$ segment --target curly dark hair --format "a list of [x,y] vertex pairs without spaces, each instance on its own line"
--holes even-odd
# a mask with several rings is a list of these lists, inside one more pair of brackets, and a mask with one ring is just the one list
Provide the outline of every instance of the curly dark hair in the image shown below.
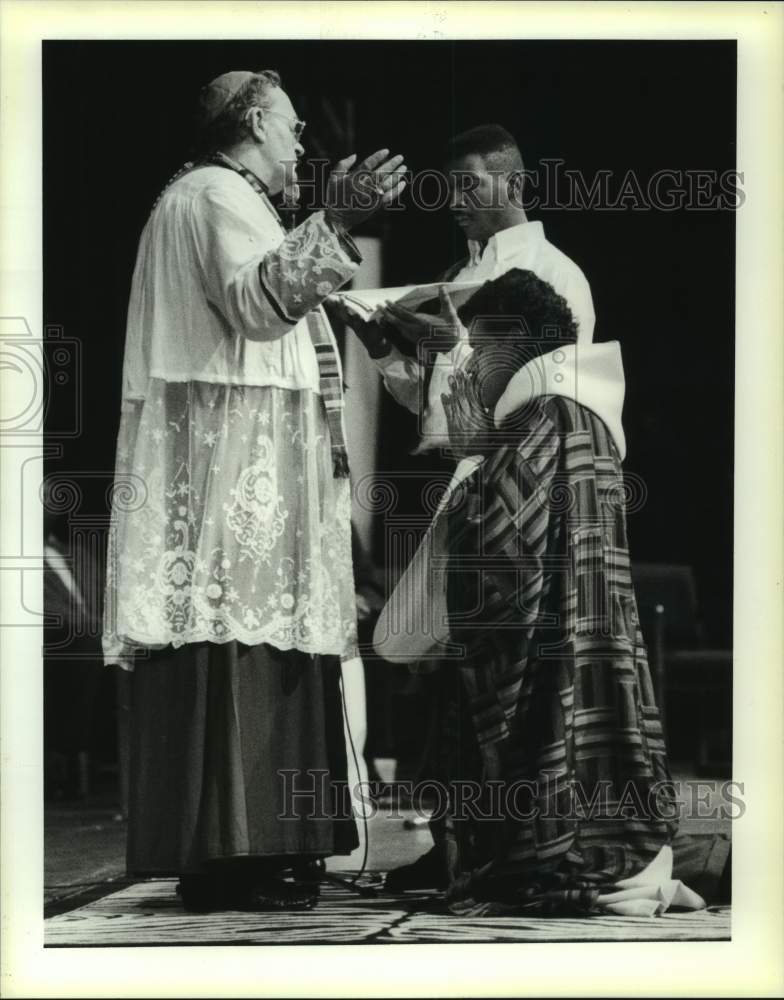
[[236,93],[216,118],[210,120],[205,114],[205,110],[200,100],[196,111],[195,120],[193,153],[196,157],[204,156],[219,150],[225,149],[241,141],[249,132],[247,121],[247,113],[252,107],[266,107],[268,93],[273,88],[281,86],[281,78],[277,71],[266,69],[257,71]]
[[519,338],[521,346],[529,359],[567,344],[575,343],[577,339],[577,325],[565,299],[556,292],[553,287],[529,270],[514,268],[494,280],[485,282],[458,311],[461,321],[468,329],[471,342],[476,344],[482,340]]

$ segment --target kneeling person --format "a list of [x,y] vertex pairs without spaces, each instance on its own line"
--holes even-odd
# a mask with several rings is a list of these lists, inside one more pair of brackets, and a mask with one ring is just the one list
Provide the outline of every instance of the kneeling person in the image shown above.
[[[441,735],[450,773],[452,802],[441,853],[448,870],[448,896],[453,911],[483,914],[521,908],[551,912],[591,912],[615,883],[642,871],[674,836],[674,807],[663,739],[631,582],[621,461],[625,451],[621,419],[623,376],[618,343],[576,346],[576,326],[565,300],[532,272],[516,269],[482,286],[460,312],[474,349],[469,365],[455,376],[443,400],[455,451],[483,458],[448,506],[448,607],[451,638],[462,646],[462,659],[441,664],[445,695],[454,705],[442,713],[452,727]],[[455,788],[473,778],[479,794],[461,797],[471,808],[456,809]]]

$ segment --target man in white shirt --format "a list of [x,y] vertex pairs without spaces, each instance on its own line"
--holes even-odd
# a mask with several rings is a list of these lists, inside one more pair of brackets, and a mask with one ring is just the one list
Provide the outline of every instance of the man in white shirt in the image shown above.
[[302,127],[275,71],[225,73],[202,91],[198,157],[175,176],[157,202],[141,236],[128,311],[122,407],[108,564],[104,646],[107,661],[132,668],[128,872],[147,876],[179,874],[183,904],[199,910],[308,908],[316,901],[314,887],[285,881],[283,873],[333,854],[349,854],[358,841],[352,817],[334,807],[331,781],[346,775],[339,684],[340,660],[355,655],[356,614],[351,556],[350,493],[342,416],[342,377],[337,349],[321,303],[352,276],[361,258],[346,232],[399,194],[402,158],[380,149],[352,172],[355,156],[342,161],[328,183],[327,205],[287,235],[268,197],[294,190]]
[[[523,207],[523,160],[512,134],[498,124],[478,126],[455,137],[448,146],[446,165],[450,180],[450,210],[468,242],[468,255],[449,269],[443,277],[444,282],[482,282],[492,280],[514,268],[533,272],[563,296],[578,324],[578,343],[585,344],[592,341],[595,317],[590,287],[580,267],[546,239],[542,222],[529,222]],[[388,390],[406,408],[418,414],[422,403],[420,452],[449,446],[441,395],[448,391],[448,377],[470,354],[465,330],[459,330],[459,341],[453,349],[455,318],[445,304],[440,316],[413,313],[393,303],[386,307],[384,319],[414,344],[427,340],[429,350],[417,360],[403,354],[384,335],[384,325],[363,324],[350,315],[343,316],[366,346],[381,373]],[[438,334],[443,334],[446,350],[437,353]]]
[[[566,300],[577,326],[577,345],[591,344],[596,319],[589,284],[578,265],[546,239],[542,222],[529,222],[523,207],[523,160],[513,136],[499,124],[487,124],[465,131],[450,141],[445,162],[450,181],[450,210],[468,242],[468,254],[442,275],[445,282],[484,282],[493,280],[513,269],[532,272]],[[412,312],[391,302],[385,307],[383,324],[362,323],[346,310],[340,315],[356,332],[381,373],[388,389],[399,403],[421,417],[418,454],[450,448],[449,433],[441,396],[450,392],[449,378],[464,365],[472,353],[467,336],[447,295],[442,292],[440,316]],[[418,860],[388,874],[387,887],[392,890],[438,885],[443,873],[437,846]],[[388,331],[390,325],[419,348],[418,358],[411,358],[392,344]],[[430,693],[435,712],[441,710],[440,684],[443,678],[437,673],[421,680]],[[441,834],[436,824],[430,826],[437,842]]]

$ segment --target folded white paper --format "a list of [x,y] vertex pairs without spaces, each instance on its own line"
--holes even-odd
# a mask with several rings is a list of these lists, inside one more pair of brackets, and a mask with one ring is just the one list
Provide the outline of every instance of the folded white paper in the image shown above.
[[440,288],[444,287],[449,294],[456,308],[461,307],[481,284],[480,282],[443,282],[417,286],[413,285],[386,288],[350,290],[336,293],[328,297],[328,301],[336,299],[342,301],[347,308],[366,321],[377,318],[378,307],[389,300],[413,311],[417,311],[427,302],[437,302]]

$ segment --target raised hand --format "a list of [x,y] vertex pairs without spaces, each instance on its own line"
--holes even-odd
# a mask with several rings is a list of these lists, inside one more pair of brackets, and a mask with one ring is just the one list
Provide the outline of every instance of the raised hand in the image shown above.
[[445,287],[439,287],[440,313],[436,315],[415,312],[392,302],[386,303],[380,307],[381,314],[384,320],[394,326],[410,341],[415,344],[424,338],[433,336],[438,338],[438,351],[450,351],[459,342],[462,325],[451,299]]
[[374,358],[383,357],[390,353],[391,346],[384,336],[382,325],[376,322],[365,320],[355,312],[336,296],[325,303],[329,315],[352,329],[362,343],[370,356]]
[[449,380],[450,394],[442,394],[441,398],[446,416],[451,448],[458,456],[470,456],[484,453],[492,446],[494,427],[491,414],[482,406],[478,390],[476,372],[457,369]]
[[359,166],[355,167],[356,153],[339,161],[329,177],[326,194],[326,215],[332,223],[345,230],[351,229],[397,198],[406,186],[404,174],[407,169],[402,155],[389,156],[389,149],[381,149],[367,157]]

